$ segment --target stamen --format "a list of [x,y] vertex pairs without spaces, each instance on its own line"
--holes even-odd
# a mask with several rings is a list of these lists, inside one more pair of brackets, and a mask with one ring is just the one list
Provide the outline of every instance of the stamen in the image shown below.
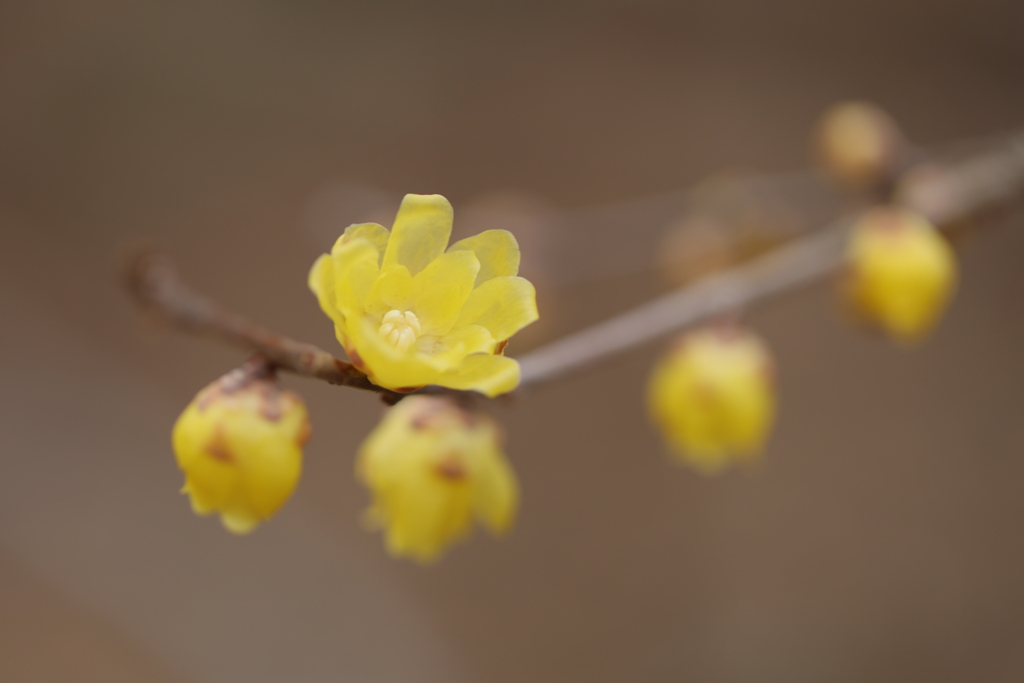
[[416,315],[410,311],[401,311],[394,309],[385,314],[382,318],[382,323],[379,329],[379,334],[400,351],[405,351],[414,345],[421,331],[421,325]]

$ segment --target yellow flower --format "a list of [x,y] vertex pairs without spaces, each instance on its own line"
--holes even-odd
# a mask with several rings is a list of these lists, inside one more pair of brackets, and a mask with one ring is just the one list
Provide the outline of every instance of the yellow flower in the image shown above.
[[932,328],[946,306],[955,287],[957,276],[957,265],[952,249],[939,232],[922,216],[904,209],[878,208],[868,211],[853,227],[847,249],[847,270],[845,293],[855,312],[899,341],[908,344],[921,340]]
[[649,411],[667,442],[682,460],[708,474],[721,471],[734,460],[746,461],[755,459],[766,441],[774,419],[775,409],[772,360],[767,349],[760,339],[751,333],[732,326],[723,326],[691,332],[681,337],[655,367],[648,386]]
[[182,492],[189,495],[194,512],[203,516],[217,511],[225,528],[236,534],[245,534],[273,515],[291,495],[300,477],[302,464],[302,447],[311,433],[305,404],[295,393],[282,390],[264,366],[247,365],[223,376],[200,391],[177,420],[172,433],[172,441],[179,468],[186,474]]
[[352,362],[379,386],[403,393],[431,384],[494,396],[515,389],[519,380],[519,363],[501,355],[511,335],[538,318],[534,288],[527,280],[517,277],[520,255],[515,238],[505,230],[489,230],[448,246],[453,214],[450,203],[440,195],[409,195],[404,198],[390,233],[377,223],[350,225],[328,254],[320,256],[310,272],[309,285],[324,312],[334,321],[336,335]]
[[372,492],[373,502],[367,514],[369,525],[385,529],[387,548],[394,556],[407,556],[424,563],[434,561],[444,549],[467,534],[475,518],[497,535],[505,531],[513,524],[518,504],[518,485],[514,473],[503,456],[498,427],[488,416],[463,409],[450,398],[418,395],[404,399],[391,409],[363,444],[358,455],[357,475]]

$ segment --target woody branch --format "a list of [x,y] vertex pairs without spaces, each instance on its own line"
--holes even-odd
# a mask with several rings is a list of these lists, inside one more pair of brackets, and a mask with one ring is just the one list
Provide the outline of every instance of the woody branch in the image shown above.
[[182,331],[212,337],[263,356],[276,367],[299,375],[323,380],[332,384],[381,393],[387,397],[398,398],[396,394],[371,383],[365,374],[352,365],[313,345],[281,336],[251,322],[240,315],[224,308],[188,287],[180,278],[172,262],[165,257],[151,253],[141,253],[128,264],[127,283],[130,291],[141,306]]
[[[631,310],[553,342],[520,358],[523,387],[537,385],[557,378],[715,315],[730,312],[804,284],[808,284],[837,270],[842,263],[845,240],[852,218],[838,220],[809,236],[796,240],[747,263],[708,277],[689,286],[673,291]],[[899,203],[926,216],[940,228],[948,228],[1011,204],[1024,193],[1024,132],[1012,137],[1005,146],[957,164],[906,179],[898,194]]]
[[[522,387],[536,386],[561,377],[715,315],[727,313],[824,277],[840,267],[850,219],[840,219],[808,236],[793,241],[765,255],[666,294],[629,311],[555,341],[521,357]],[[273,333],[216,304],[183,284],[170,260],[153,254],[142,254],[130,263],[127,285],[139,304],[185,332],[212,337],[265,356],[276,367],[296,374],[363,390],[378,392],[390,404],[402,396],[373,384],[361,370],[320,348]],[[1019,133],[997,148],[961,162],[904,178],[898,194],[898,203],[922,213],[943,229],[1012,204],[1024,194],[1024,133]]]

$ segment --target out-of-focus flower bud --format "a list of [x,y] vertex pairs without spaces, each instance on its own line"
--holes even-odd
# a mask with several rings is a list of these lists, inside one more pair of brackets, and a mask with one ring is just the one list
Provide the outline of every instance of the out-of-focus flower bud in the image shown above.
[[384,529],[388,549],[394,556],[407,556],[423,563],[434,561],[444,549],[467,534],[475,518],[497,535],[505,531],[513,524],[518,504],[518,483],[501,450],[499,429],[489,416],[464,409],[451,398],[432,396],[410,396],[394,406],[363,444],[358,455],[357,474],[373,493],[373,502],[367,514],[368,524]]
[[737,261],[735,250],[736,244],[727,224],[710,216],[699,214],[687,214],[669,228],[658,254],[659,263],[666,279],[674,285],[681,286],[726,268]]
[[831,107],[823,116],[818,127],[816,141],[818,154],[827,170],[841,183],[856,188],[872,187],[889,180],[902,162],[905,152],[905,145],[902,134],[893,119],[883,110],[874,105],[863,102],[846,102]]
[[189,495],[193,509],[199,516],[218,512],[224,526],[234,534],[249,533],[261,522],[270,518],[289,498],[301,476],[302,448],[311,433],[305,404],[297,394],[281,389],[272,370],[261,360],[254,360],[218,379],[200,391],[178,419],[172,432],[172,441],[179,468],[186,474],[183,492]]
[[867,212],[853,227],[847,249],[844,294],[855,312],[866,322],[880,328],[898,341],[909,344],[919,341],[931,330],[945,308],[955,287],[957,276],[957,265],[953,251],[940,233],[923,216],[904,209],[892,208],[876,208]]
[[649,381],[648,398],[650,413],[671,448],[683,461],[708,474],[720,472],[733,462],[744,462],[756,459],[768,437],[774,419],[776,402],[773,381],[773,361],[764,343],[753,333],[732,325],[721,325],[688,333],[680,337],[656,366]]
[[771,182],[754,175],[734,173],[719,173],[704,180],[688,193],[686,208],[667,228],[664,240],[657,252],[657,260],[667,281],[676,286],[682,286],[758,256],[798,236],[820,222],[821,204],[828,204],[824,216],[832,216],[831,202],[821,200],[820,180],[814,177],[788,179]]

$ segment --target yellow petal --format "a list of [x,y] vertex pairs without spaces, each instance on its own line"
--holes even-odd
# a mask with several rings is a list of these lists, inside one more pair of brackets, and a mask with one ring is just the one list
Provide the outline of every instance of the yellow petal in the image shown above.
[[373,316],[379,318],[391,310],[398,310],[403,312],[411,310],[416,299],[417,290],[414,284],[414,280],[404,266],[394,266],[389,270],[385,271],[373,284],[366,301],[366,311]]
[[475,480],[475,504],[478,517],[485,523],[492,533],[498,534],[506,532],[511,526],[517,513],[519,496],[518,483],[514,472],[502,455],[495,448],[480,462],[480,469]]
[[316,296],[319,304],[324,313],[333,320],[337,320],[340,315],[335,303],[334,294],[333,267],[331,256],[323,253],[315,262],[308,275],[308,285],[310,289]]
[[476,286],[496,277],[517,276],[520,263],[520,252],[518,244],[512,233],[506,230],[487,230],[477,235],[459,241],[449,247],[448,252],[465,250],[474,252],[480,263],[480,269],[475,282]]
[[431,357],[437,367],[445,369],[455,367],[468,355],[481,353],[492,354],[497,341],[485,327],[474,325],[459,327],[443,337],[421,337],[417,344],[417,349]]
[[410,471],[394,484],[394,489],[388,497],[388,515],[390,522],[387,533],[389,551],[395,555],[410,556],[421,562],[431,562],[436,560],[442,550],[467,534],[471,527],[472,518],[470,514],[471,491],[466,482],[451,482],[443,480],[425,467],[420,471]]
[[239,472],[233,465],[233,452],[224,453],[224,439],[223,430],[217,430],[215,425],[223,411],[207,410],[201,412],[193,401],[180,416],[172,433],[172,441],[179,468],[186,473],[186,487],[194,508],[207,510],[218,509],[233,496],[238,487]]
[[382,268],[385,272],[397,265],[405,266],[411,275],[415,276],[431,262],[443,253],[450,237],[453,219],[453,211],[450,203],[442,195],[420,195],[408,194],[403,200],[394,223],[384,256]]
[[183,471],[187,471],[193,462],[202,456],[211,427],[210,416],[199,410],[194,401],[189,404],[176,421],[172,430],[172,445],[178,466]]
[[365,311],[371,291],[379,276],[378,258],[379,254],[376,248],[368,239],[357,238],[345,243],[336,244],[331,254],[333,265],[335,300],[338,309],[347,317],[358,317]]
[[190,486],[186,477],[186,483],[181,490],[182,493],[188,494],[191,506],[193,511],[196,515],[203,516],[209,515],[215,508],[215,501],[208,500],[201,491]]
[[293,410],[274,421],[252,419],[237,422],[229,435],[229,442],[233,450],[249,454],[239,464],[242,472],[236,504],[241,511],[259,519],[269,518],[285,503],[294,490],[301,475],[302,459],[301,443],[294,439],[275,438],[275,433],[283,431],[290,435],[300,433],[301,423],[307,420],[306,410]]
[[250,533],[257,527],[260,522],[258,518],[243,513],[235,512],[230,513],[224,511],[220,518],[223,526],[229,531],[237,535],[244,535]]
[[455,323],[463,306],[473,289],[473,285],[480,266],[475,254],[468,251],[459,251],[444,254],[433,261],[413,279],[412,285],[417,294],[412,309],[419,318],[424,334],[439,336],[447,334]]
[[518,361],[502,356],[480,354],[468,356],[456,369],[441,374],[436,380],[436,384],[454,389],[479,391],[490,398],[511,391],[519,384],[520,371]]
[[535,289],[529,281],[519,277],[497,277],[482,284],[473,291],[465,302],[456,326],[475,324],[488,328],[498,342],[506,340],[520,329],[538,318]]
[[335,247],[349,242],[355,239],[365,239],[371,243],[377,250],[382,258],[386,249],[390,235],[386,228],[376,223],[365,223],[361,224],[355,224],[348,226],[342,235],[337,240]]
[[188,483],[188,491],[194,509],[209,510],[221,509],[225,503],[235,495],[239,485],[239,474],[238,469],[229,464],[205,455],[194,460],[187,471]]
[[412,351],[400,352],[378,333],[379,324],[366,318],[362,318],[355,324],[349,324],[348,329],[351,336],[351,344],[360,357],[359,366],[364,369],[373,381],[380,386],[397,390],[413,388],[435,383],[439,372],[426,356]]

